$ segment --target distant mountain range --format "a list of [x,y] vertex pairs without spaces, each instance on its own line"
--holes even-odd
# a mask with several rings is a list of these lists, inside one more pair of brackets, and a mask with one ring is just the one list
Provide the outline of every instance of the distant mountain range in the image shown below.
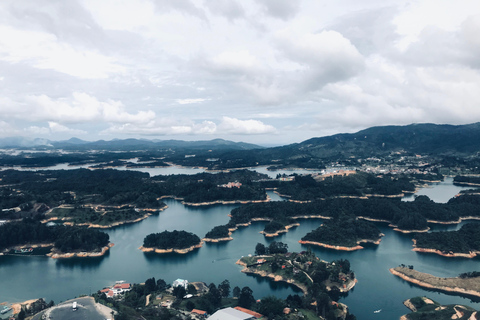
[[205,141],[163,140],[129,139],[106,141],[102,140],[90,142],[74,138],[64,141],[51,141],[44,139],[29,139],[17,137],[0,139],[0,147],[4,148],[9,147],[23,148],[34,147],[57,148],[73,150],[143,150],[163,148],[190,150],[207,150],[212,148],[217,151],[222,150],[237,155],[239,151],[246,151],[256,158],[273,159],[282,159],[317,158],[321,159],[334,158],[347,158],[352,156],[365,157],[382,155],[401,150],[414,153],[431,154],[472,154],[480,151],[480,123],[472,123],[474,124],[462,125],[414,124],[403,126],[385,126],[373,127],[350,134],[338,134],[330,136],[314,138],[301,142],[278,147],[266,148],[253,144],[217,139]]
[[100,140],[92,142],[74,138],[62,141],[53,141],[45,139],[30,139],[22,137],[11,137],[9,138],[0,138],[0,148],[50,148],[70,150],[77,150],[81,151],[86,150],[116,150],[127,151],[134,150],[163,149],[167,148],[178,149],[204,150],[210,148],[226,150],[247,150],[264,148],[258,145],[241,142],[235,142],[221,139],[217,139],[204,141],[163,140],[131,139],[115,139],[110,141]]

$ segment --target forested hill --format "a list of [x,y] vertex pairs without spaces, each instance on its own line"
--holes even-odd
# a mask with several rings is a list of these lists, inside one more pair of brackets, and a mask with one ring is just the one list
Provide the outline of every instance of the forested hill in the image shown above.
[[280,147],[251,151],[271,158],[284,159],[286,155],[291,158],[347,158],[351,156],[361,157],[378,156],[404,150],[408,152],[424,154],[454,154],[458,153],[469,154],[477,152],[480,148],[480,123],[464,125],[413,124],[405,126],[385,126],[373,127],[351,134],[338,134],[330,136],[309,139],[303,142]]

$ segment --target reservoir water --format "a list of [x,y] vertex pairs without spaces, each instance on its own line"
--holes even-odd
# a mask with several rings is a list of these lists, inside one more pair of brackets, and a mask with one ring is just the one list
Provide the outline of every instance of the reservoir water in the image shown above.
[[[110,285],[119,280],[135,283],[143,282],[150,277],[161,278],[170,283],[180,277],[188,280],[219,283],[228,278],[232,286],[250,286],[256,298],[272,295],[284,298],[290,294],[302,293],[289,285],[243,274],[235,263],[241,256],[251,254],[258,242],[266,244],[274,240],[287,243],[290,251],[303,251],[308,247],[298,244],[299,239],[322,223],[320,219],[301,220],[299,227],[293,228],[287,233],[273,239],[265,237],[259,233],[263,228],[265,222],[257,222],[248,227],[241,228],[233,233],[233,241],[216,244],[207,243],[201,248],[188,254],[146,254],[137,249],[147,234],[167,230],[186,230],[202,237],[214,226],[226,223],[229,219],[228,214],[235,206],[231,205],[219,205],[199,208],[185,207],[178,201],[167,199],[168,209],[156,216],[152,216],[136,224],[126,225],[107,230],[111,240],[115,245],[106,256],[98,258],[79,258],[56,260],[45,257],[11,256],[0,256],[0,302],[17,302],[40,297],[58,302],[84,294],[89,294]],[[470,305],[476,309],[480,308],[478,302],[470,299],[423,289],[412,285],[390,274],[388,269],[402,264],[413,265],[416,270],[446,277],[456,276],[463,272],[479,270],[479,259],[448,258],[430,254],[412,252],[412,236],[395,232],[385,224],[377,223],[385,236],[379,246],[372,245],[356,252],[344,252],[312,247],[317,256],[325,260],[348,259],[358,279],[358,285],[342,300],[359,319],[396,319],[410,311],[401,303],[406,299],[416,296],[425,295],[441,303],[448,304],[454,303]],[[445,202],[459,192],[460,188],[453,185],[451,179],[421,190],[418,194],[426,194],[436,201]],[[433,230],[456,230],[459,226],[453,225],[433,225]],[[269,192],[273,200],[282,200],[276,194]],[[382,309],[381,313],[373,314],[376,309]]]

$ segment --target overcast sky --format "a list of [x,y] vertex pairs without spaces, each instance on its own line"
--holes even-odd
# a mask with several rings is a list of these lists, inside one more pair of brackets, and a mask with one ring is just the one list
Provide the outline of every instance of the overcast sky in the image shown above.
[[63,140],[74,136],[86,140],[129,138],[201,140],[219,138],[263,144],[285,144],[342,132],[354,132],[371,126],[425,122],[463,124],[480,121],[480,6],[478,0],[428,0],[414,1],[392,0],[255,0],[110,0],[34,0],[2,0],[0,4],[0,137],[23,136]]

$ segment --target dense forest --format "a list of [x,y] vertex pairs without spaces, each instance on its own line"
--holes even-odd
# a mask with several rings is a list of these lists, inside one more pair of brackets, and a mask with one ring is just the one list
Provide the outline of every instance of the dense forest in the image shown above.
[[343,213],[351,214],[355,216],[388,221],[404,230],[423,230],[427,228],[427,220],[454,222],[458,221],[460,217],[480,215],[480,197],[472,195],[463,195],[451,199],[448,203],[436,203],[425,196],[417,196],[414,201],[408,202],[395,199],[381,198],[359,199],[344,198],[321,200],[304,203],[298,203],[283,201],[278,201],[265,203],[249,204],[231,210],[231,218],[227,226],[232,228],[239,224],[247,223],[256,218],[263,218],[278,222],[269,226],[269,232],[281,230],[287,225],[292,223],[292,217],[315,216],[337,217]]
[[279,183],[277,189],[280,194],[285,195],[295,200],[310,200],[321,199],[339,196],[351,196],[358,197],[368,195],[398,195],[404,192],[415,192],[415,187],[408,177],[396,177],[387,175],[382,177],[378,177],[372,174],[361,172],[357,172],[356,174],[331,176],[319,181],[315,180],[313,176],[309,175],[305,176],[295,175],[293,182]]
[[0,249],[4,249],[10,247],[31,244],[54,243],[54,248],[61,252],[84,251],[95,251],[109,244],[109,235],[101,231],[93,229],[65,226],[62,225],[48,226],[32,219],[25,219],[21,222],[12,222],[0,226]]
[[117,223],[127,222],[142,218],[145,214],[145,212],[141,210],[136,210],[131,206],[126,205],[121,207],[97,207],[97,210],[91,207],[79,206],[64,206],[55,208],[49,213],[48,218],[55,217],[66,220],[70,223],[77,225],[80,224],[90,224],[104,226],[108,226]]
[[173,231],[166,231],[159,233],[153,233],[148,235],[144,238],[143,247],[163,249],[183,249],[191,247],[197,245],[201,242],[200,238],[196,235],[192,233],[184,231],[179,231],[175,230]]
[[468,223],[464,225],[457,231],[449,231],[425,233],[420,233],[415,236],[416,246],[418,248],[436,249],[445,253],[469,253],[475,251],[480,251],[480,223],[472,222],[474,223]]
[[304,236],[301,240],[304,241],[308,241],[317,242],[330,245],[338,246],[355,247],[361,240],[378,241],[381,236],[381,232],[373,223],[366,221],[358,220],[352,215],[342,215],[330,220],[325,220],[321,226]]
[[227,226],[225,225],[219,225],[221,226],[216,226],[209,231],[205,236],[205,238],[211,239],[215,239],[226,238],[230,236],[230,232]]

